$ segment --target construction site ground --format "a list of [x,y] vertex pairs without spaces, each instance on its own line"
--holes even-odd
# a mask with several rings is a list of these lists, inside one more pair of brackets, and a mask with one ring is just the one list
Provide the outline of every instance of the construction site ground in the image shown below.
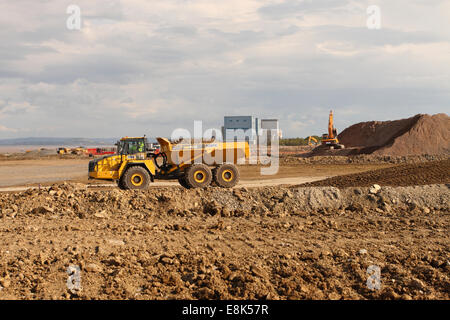
[[[14,160],[0,161],[0,191],[8,187],[47,185],[59,181],[64,181],[79,182],[89,184],[106,184],[101,181],[88,180],[87,175],[87,169],[90,158],[64,158],[60,159],[55,157],[49,158],[29,160]],[[348,173],[354,173],[391,166],[393,164],[381,163],[343,164],[310,164],[302,165],[281,163],[278,173],[274,175],[261,175],[261,166],[257,165],[248,165],[240,166],[241,180],[239,185],[244,187],[263,185],[296,184],[312,181],[329,177],[339,174]],[[152,186],[178,185],[177,180],[171,181],[156,181]]]
[[[0,192],[0,299],[320,299],[450,299],[450,173],[448,159],[423,158],[411,159],[391,158],[282,158],[279,174],[272,176],[261,176],[258,166],[241,166],[242,183],[234,189],[211,188],[187,190],[175,184],[166,186],[156,185],[146,191],[122,191],[117,188],[88,188],[86,180],[88,159],[45,159],[0,161],[0,188],[24,187],[18,191]],[[67,285],[69,265],[80,269],[82,287],[70,290]],[[380,270],[379,282],[367,282],[375,279],[370,270]],[[372,184],[379,182],[382,190],[373,190]],[[26,189],[41,183],[42,189]]]

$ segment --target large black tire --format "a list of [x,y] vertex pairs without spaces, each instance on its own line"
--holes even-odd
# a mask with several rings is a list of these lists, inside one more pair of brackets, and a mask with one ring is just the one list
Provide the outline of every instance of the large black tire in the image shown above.
[[124,190],[126,190],[127,189],[124,183],[124,175],[122,175],[122,178],[118,180],[117,184],[119,188],[119,189]]
[[215,180],[215,175],[216,177],[218,167],[215,167],[211,169],[212,173],[212,177],[211,186],[218,186]]
[[220,187],[225,188],[231,188],[235,186],[239,181],[240,177],[240,174],[238,168],[233,164],[222,164],[222,165],[218,167],[213,170],[213,179],[216,184]]
[[190,189],[190,187],[186,182],[185,177],[180,177],[179,179],[178,177],[178,182],[179,182],[181,186],[187,189]]
[[122,177],[123,179],[121,183],[125,186],[126,189],[139,189],[137,190],[147,189],[151,180],[150,175],[147,170],[142,167],[138,166],[132,166],[126,170]]
[[212,173],[209,167],[203,164],[193,164],[186,169],[184,179],[186,183],[189,188],[203,188],[209,186],[212,180]]

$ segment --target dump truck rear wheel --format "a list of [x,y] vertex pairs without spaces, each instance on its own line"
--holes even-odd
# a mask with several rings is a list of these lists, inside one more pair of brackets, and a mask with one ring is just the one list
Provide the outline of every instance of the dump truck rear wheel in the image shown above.
[[123,182],[124,186],[128,189],[144,189],[148,188],[150,181],[150,176],[148,172],[143,168],[139,166],[133,166],[126,170],[123,177]]
[[209,167],[203,164],[194,164],[185,170],[185,175],[184,179],[189,188],[203,188],[210,185],[212,178],[212,173]]
[[235,165],[231,164],[224,164],[220,166],[216,168],[215,168],[213,177],[214,181],[219,187],[226,188],[231,188],[235,186],[238,182],[240,178],[239,170],[238,169]]

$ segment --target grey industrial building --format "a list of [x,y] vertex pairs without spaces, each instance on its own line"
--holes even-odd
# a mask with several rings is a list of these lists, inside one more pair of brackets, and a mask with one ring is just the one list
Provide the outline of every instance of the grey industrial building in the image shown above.
[[250,144],[255,144],[258,142],[258,138],[261,134],[264,129],[267,130],[276,131],[278,136],[281,137],[281,131],[279,127],[279,123],[278,119],[260,119],[253,116],[224,116],[224,124],[222,130],[223,140],[226,141],[234,140],[235,138],[238,140],[247,140]]

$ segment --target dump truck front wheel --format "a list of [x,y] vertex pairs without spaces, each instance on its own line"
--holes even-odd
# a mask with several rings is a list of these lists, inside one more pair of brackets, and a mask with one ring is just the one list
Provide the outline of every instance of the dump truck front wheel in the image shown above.
[[212,173],[209,167],[203,164],[194,164],[187,168],[185,172],[185,176],[184,178],[186,185],[190,188],[203,188],[210,185],[212,178]]
[[131,166],[133,167],[128,168],[123,175],[121,183],[127,189],[147,189],[149,185],[151,179],[149,173],[143,167],[137,166]]
[[124,183],[124,178],[123,176],[121,180],[120,178],[117,182],[117,186],[118,184],[119,189],[126,190],[127,188]]
[[183,177],[178,178],[178,182],[179,182],[181,186],[187,189],[190,189],[190,187],[186,182],[184,175]]
[[240,177],[238,168],[235,165],[231,164],[223,164],[213,170],[213,177],[214,181],[219,187],[226,188],[231,188],[235,186],[238,182]]

